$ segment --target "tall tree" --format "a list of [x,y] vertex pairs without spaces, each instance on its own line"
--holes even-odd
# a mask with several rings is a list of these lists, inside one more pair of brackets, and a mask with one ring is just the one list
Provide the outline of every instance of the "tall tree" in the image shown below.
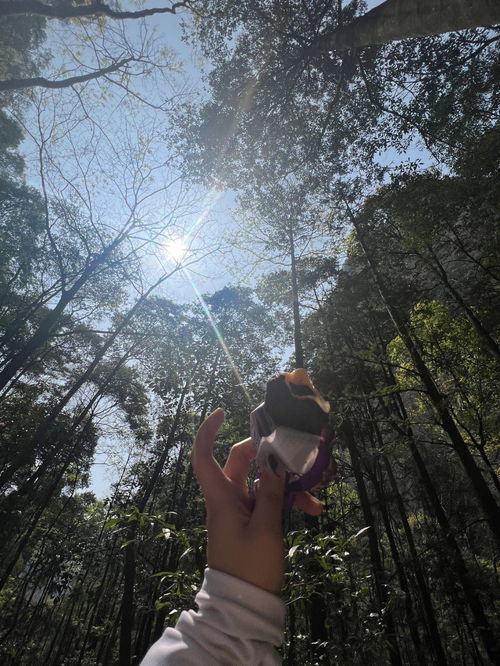
[[311,46],[311,50],[316,52],[336,49],[340,50],[363,47],[392,41],[439,34],[454,31],[493,25],[500,21],[500,10],[494,0],[480,0],[472,6],[464,0],[441,0],[437,2],[430,0],[413,0],[409,3],[398,0],[386,0],[364,15],[330,33],[321,34]]

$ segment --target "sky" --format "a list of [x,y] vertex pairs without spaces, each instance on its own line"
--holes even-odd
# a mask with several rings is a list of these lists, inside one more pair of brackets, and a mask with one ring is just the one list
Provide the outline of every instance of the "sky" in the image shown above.
[[[197,255],[206,257],[187,272],[181,271],[166,283],[163,295],[182,302],[195,300],[197,293],[213,292],[242,277],[238,254],[221,252],[225,232],[232,229],[231,212],[235,205],[234,192],[208,191],[176,181],[176,172],[171,170],[163,139],[173,130],[168,123],[168,114],[159,113],[157,107],[165,104],[165,99],[199,94],[202,86],[201,58],[182,38],[182,11],[178,16],[158,15],[148,18],[146,22],[125,21],[124,25],[111,21],[106,26],[118,46],[126,41],[150,43],[148,48],[158,49],[156,57],[169,65],[166,71],[134,79],[131,84],[138,99],[132,99],[116,86],[106,90],[93,82],[86,87],[85,95],[76,100],[74,90],[65,89],[47,94],[42,88],[34,91],[28,116],[29,135],[24,145],[30,183],[38,187],[42,186],[37,153],[43,144],[50,196],[70,198],[116,229],[121,225],[131,206],[127,180],[135,177],[129,169],[135,145],[143,146],[151,176],[144,186],[145,202],[137,212],[145,221],[163,223],[167,230],[158,242],[166,244],[182,240],[191,246],[191,256]],[[68,22],[50,21],[48,48],[54,55],[46,75],[56,78],[74,74],[67,66],[68,58],[83,61],[94,58],[92,42],[82,43],[75,28]],[[91,487],[99,497],[106,496],[119,467],[125,463],[128,453],[113,434],[101,439],[91,475]],[[158,250],[143,257],[145,273],[150,282],[172,265],[173,257]],[[246,282],[253,283],[259,276],[258,270],[244,276]],[[382,0],[368,0],[368,10],[379,4]],[[155,0],[146,0],[145,7],[156,6]],[[67,132],[68,118],[72,123],[71,131]],[[175,217],[170,214],[174,205]]]
[[[218,253],[213,259],[208,258],[198,266],[194,266],[189,276],[182,272],[169,282],[166,290],[168,296],[179,301],[192,301],[196,290],[203,293],[216,291],[229,283],[234,283],[238,278],[234,258],[226,257],[226,265]],[[199,231],[205,242],[213,236],[220,237],[220,230],[231,228],[231,212],[235,205],[235,195],[231,192],[203,192],[196,213],[189,217],[188,230]],[[188,80],[188,87],[195,92],[201,85],[200,57],[182,39],[182,31],[179,21],[172,16],[153,16],[150,21],[158,33],[158,37],[176,52]],[[112,438],[104,441],[97,455],[92,471],[91,487],[98,496],[103,497],[109,493],[111,481],[116,479],[117,470],[116,455],[110,457],[109,450],[116,449],[116,442]],[[369,0],[367,4],[370,9],[380,4],[382,0]],[[157,259],[151,259],[151,273],[155,273]],[[258,273],[254,273],[245,279],[253,281],[258,278]],[[128,454],[124,449],[120,458],[123,464]],[[168,254],[160,260],[163,265],[169,261]],[[225,267],[233,261],[233,269],[228,271]],[[147,6],[154,6],[155,2],[150,2]]]
[[[200,57],[182,38],[181,22],[174,19],[170,16],[161,15],[152,17],[151,23],[163,38],[178,55],[184,66],[185,71],[195,90],[200,88],[202,84],[201,78],[202,74]],[[203,224],[205,237],[212,235],[219,236],[221,229],[232,228],[232,212],[236,206],[236,194],[230,191],[215,193],[209,192],[205,195],[200,213],[194,217],[192,224],[195,229]],[[214,261],[206,260],[200,267],[192,269],[192,277],[201,292],[214,291],[222,288],[227,284],[236,282],[242,277],[238,272],[238,253],[226,255],[225,260],[221,262],[219,253],[214,257]],[[169,286],[174,291],[178,300],[190,302],[193,298],[193,288],[184,274],[180,274]],[[259,275],[258,271],[248,269],[244,274],[244,282],[254,284]],[[368,10],[380,5],[384,0],[366,0]],[[146,6],[155,6],[155,0],[149,0]],[[391,160],[392,156],[388,154],[386,159]]]

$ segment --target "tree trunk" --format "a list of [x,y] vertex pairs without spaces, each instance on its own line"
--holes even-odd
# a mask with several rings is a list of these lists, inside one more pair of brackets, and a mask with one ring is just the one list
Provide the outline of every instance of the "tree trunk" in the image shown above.
[[61,19],[88,17],[100,17],[104,16],[113,19],[123,20],[130,19],[139,19],[162,13],[176,14],[177,10],[189,4],[185,1],[174,2],[169,7],[161,7],[147,8],[131,11],[116,9],[114,3],[108,4],[102,0],[92,0],[88,2],[55,2],[50,4],[42,0],[3,0],[0,4],[0,16],[29,14]]
[[[134,614],[134,596],[136,552],[136,540],[137,526],[135,525],[128,530],[126,539],[128,543],[125,547],[124,576],[124,583],[121,610],[119,660],[119,666],[130,666],[132,656],[131,651]],[[137,504],[138,511],[143,513],[161,473],[178,427],[184,400],[192,378],[188,378],[185,382],[177,407],[173,422],[171,427],[161,455],[158,460],[151,476]]]
[[293,231],[291,227],[289,231],[290,253],[291,279],[293,306],[294,339],[295,363],[297,368],[304,368],[304,358],[302,342],[299,298],[296,265],[295,249]]
[[[416,579],[425,614],[429,639],[434,654],[435,662],[438,666],[447,666],[447,658],[441,640],[432,600],[416,548],[412,532],[407,517],[406,509],[389,461],[386,455],[382,453],[382,458],[396,501],[400,518],[406,538],[411,556]],[[366,403],[381,450],[383,450],[383,441],[376,422],[375,415],[369,401]],[[382,365],[383,370],[388,386],[396,383],[391,367]],[[387,420],[392,423],[391,414],[383,399],[379,397],[379,403]],[[403,422],[409,424],[408,418],[402,402],[398,396],[401,408],[403,412],[401,416]],[[380,349],[385,349],[378,329],[375,325],[375,336],[379,342]],[[353,352],[348,336],[343,333],[344,342]],[[360,366],[360,376],[369,377]],[[375,384],[370,382],[369,390],[376,390]],[[401,429],[399,433],[406,438],[408,434]]]
[[387,500],[381,484],[377,478],[376,468],[372,470],[365,466],[370,477],[374,489],[385,530],[398,579],[400,588],[403,593],[405,602],[405,623],[408,627],[413,644],[415,655],[420,666],[425,666],[426,662],[420,637],[417,624],[418,618],[415,611],[409,583],[397,546],[387,506]]
[[454,533],[443,508],[436,489],[417,446],[415,438],[401,398],[398,395],[398,403],[405,429],[400,431],[407,439],[412,457],[418,470],[421,481],[430,503],[430,507],[441,529],[444,540],[447,546],[450,560],[450,565],[456,573],[465,595],[477,628],[486,650],[492,660],[495,664],[499,653],[499,647],[483,608],[482,603],[476,591],[475,585],[469,574],[458,543],[455,538]]
[[414,341],[406,324],[391,300],[372,254],[366,243],[365,236],[360,224],[351,210],[349,204],[345,201],[349,216],[355,229],[360,244],[380,295],[389,315],[409,354],[441,422],[442,427],[449,437],[462,463],[473,488],[478,498],[491,530],[491,531],[500,544],[500,510],[469,449],[458,429],[446,404],[446,397],[441,394]]
[[[72,384],[70,388],[54,407],[38,428],[35,434],[19,453],[8,469],[4,471],[0,477],[0,489],[11,479],[18,469],[28,462],[34,457],[37,448],[45,442],[53,427],[57,417],[85,382],[90,380],[96,368],[118,336],[131,321],[140,307],[154,290],[169,276],[163,276],[152,285],[148,289],[136,302],[106,341],[84,373]],[[131,352],[135,345],[134,344],[114,369],[113,375]],[[111,378],[112,374],[106,381],[107,384]]]
[[[43,495],[32,519],[24,534],[20,540],[17,548],[13,557],[7,565],[0,579],[0,590],[2,590],[29,540],[40,518],[48,506],[52,497],[63,477],[72,459],[68,455],[61,466],[58,470],[54,478]],[[85,426],[72,449],[71,454],[77,448],[84,436],[86,428]]]
[[[27,324],[30,318],[34,316],[37,311],[47,304],[50,300],[54,299],[56,295],[60,293],[61,289],[59,287],[58,289],[46,290],[39,295],[36,299],[26,306],[22,312],[8,326],[4,331],[0,338],[0,345],[8,348],[9,343],[19,334],[21,328]],[[1,367],[11,360],[12,356],[8,354],[1,362]]]
[[313,42],[309,50],[316,54],[324,53],[329,51],[357,48],[399,40],[440,34],[453,31],[492,25],[500,22],[500,3],[496,0],[433,0],[388,0],[351,22],[333,31],[322,35]]
[[[217,370],[222,352],[222,347],[218,344],[216,354],[212,366],[207,392],[201,412],[199,420],[199,425],[201,425],[205,419],[212,400]],[[184,485],[179,503],[179,510],[175,522],[176,529],[179,529],[183,524],[185,512],[188,508],[188,498],[191,488],[194,475],[192,465],[189,464]]]
[[446,289],[467,316],[483,344],[484,348],[498,361],[500,361],[500,350],[495,341],[483,325],[472,309],[468,306],[460,294],[453,286],[450,282],[445,269],[431,247],[427,246],[434,262],[431,265],[434,271],[442,281]]
[[408,520],[405,507],[395,478],[387,456],[383,455],[382,457],[392,490],[395,496],[399,515],[402,523],[409,549],[423,607],[427,623],[428,633],[436,664],[440,666],[447,666],[447,658],[441,640],[433,604],[426,580],[422,569],[411,530]]
[[[495,664],[499,648],[483,608],[481,600],[477,594],[474,582],[470,577],[458,543],[441,503],[439,496],[418,448],[416,439],[402,399],[399,394],[394,394],[392,398],[398,411],[402,426],[398,426],[393,419],[388,419],[399,433],[408,443],[412,457],[419,473],[420,480],[428,498],[431,510],[441,529],[444,541],[447,547],[451,566],[456,573],[487,653]],[[426,594],[422,597],[430,623],[429,627],[432,632],[438,652],[442,652],[435,617],[430,598]],[[411,537],[407,541],[411,545],[413,558],[418,562],[418,556]],[[391,368],[388,364],[389,379],[388,384],[395,384],[395,379]],[[389,477],[394,479],[393,484],[397,486],[388,461],[386,458],[386,467]],[[410,527],[405,519],[405,532],[409,538],[411,534]],[[401,511],[405,510],[401,498]],[[400,497],[398,492],[395,497]],[[417,576],[420,566],[416,571]]]
[[395,624],[389,605],[389,600],[381,558],[377,539],[375,523],[362,473],[360,459],[354,438],[354,434],[350,422],[344,421],[341,428],[341,435],[346,443],[350,456],[365,523],[370,528],[367,532],[375,590],[379,611],[384,617],[387,630],[387,639],[390,661],[392,666],[402,666],[402,661],[396,637]]
[[[69,440],[70,437],[74,434],[94,405],[104,394],[107,387],[120,367],[125,363],[135,345],[128,349],[116,363],[105,379],[102,385],[85,407],[75,419],[70,429],[62,441],[57,440],[55,444],[60,446]],[[17,470],[25,464],[29,463],[37,451],[30,453],[35,447],[45,441],[40,433],[40,440],[33,438],[30,443],[30,445],[16,461],[15,465],[0,477],[0,489],[5,483],[6,478],[10,480]],[[18,496],[27,494],[31,488],[33,488],[36,482],[50,467],[52,460],[51,456],[47,455],[45,460],[18,489],[15,495]],[[67,467],[72,461],[72,457],[68,457],[66,461]],[[72,453],[76,450],[73,446]],[[10,497],[14,497],[13,493]]]
[[133,627],[134,611],[134,592],[135,578],[136,556],[136,544],[137,526],[133,526],[127,530],[126,536],[127,544],[125,548],[123,586],[123,590],[120,615],[120,624],[119,657],[118,662],[119,666],[130,666],[131,662],[131,639]]
[[106,263],[113,251],[123,242],[134,223],[128,223],[113,241],[98,255],[91,261],[80,276],[69,289],[63,291],[57,304],[42,320],[37,329],[23,347],[0,372],[0,392],[38,349],[45,344],[51,333],[57,326],[67,306],[81,289],[96,272],[102,264]]

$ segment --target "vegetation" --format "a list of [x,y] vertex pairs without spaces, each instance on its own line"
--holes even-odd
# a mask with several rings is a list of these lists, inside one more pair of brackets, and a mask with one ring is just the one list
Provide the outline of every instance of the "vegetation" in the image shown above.
[[[393,15],[392,0],[370,17],[365,3],[322,0],[181,2],[162,7],[134,2],[9,2],[0,3],[0,364],[0,661],[5,665],[46,664],[73,666],[138,664],[150,644],[190,606],[205,570],[204,508],[188,459],[195,431],[208,413],[220,405],[227,411],[217,453],[223,459],[232,443],[248,436],[248,412],[262,400],[265,380],[276,372],[303,364],[332,405],[338,478],[321,495],[326,507],[318,520],[293,512],[285,518],[287,627],[282,653],[285,664],[483,665],[498,663],[499,421],[499,290],[497,54],[493,3],[483,2],[475,22],[459,0],[429,4],[445,7],[442,25]],[[152,31],[156,13],[170,25],[182,18],[185,39],[205,63],[205,91],[197,96],[186,83],[179,56]],[[231,190],[237,203],[222,222],[207,216],[206,190]],[[195,270],[203,274],[214,260],[227,285],[198,290]],[[95,472],[103,462],[113,470],[107,493],[96,493]],[[180,295],[179,279],[193,282],[196,296],[191,302]],[[163,252],[181,239],[185,245],[173,257]]]

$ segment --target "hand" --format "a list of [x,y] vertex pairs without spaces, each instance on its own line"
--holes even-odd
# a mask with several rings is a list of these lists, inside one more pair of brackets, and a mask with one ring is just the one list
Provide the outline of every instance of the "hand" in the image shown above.
[[[282,513],[286,473],[282,464],[278,463],[274,472],[269,466],[260,471],[260,478],[255,487],[255,501],[250,496],[247,485],[247,478],[251,463],[255,455],[255,449],[250,438],[233,445],[223,470],[212,455],[217,432],[224,420],[224,411],[218,408],[202,424],[197,435],[191,457],[194,470],[203,492],[206,504],[208,536],[208,566],[241,579],[272,593],[279,593],[282,584],[284,571],[284,557],[282,531]],[[298,493],[296,505],[309,513],[317,515],[322,509],[321,503],[307,493]]]

